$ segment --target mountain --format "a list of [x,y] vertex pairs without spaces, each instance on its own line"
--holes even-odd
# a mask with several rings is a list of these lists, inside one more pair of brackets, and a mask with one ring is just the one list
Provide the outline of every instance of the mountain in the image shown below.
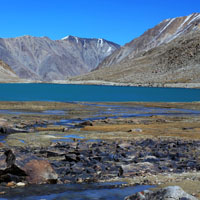
[[1,60],[0,61],[0,82],[18,82],[19,80],[18,76],[16,75],[8,65]]
[[81,77],[77,77],[71,80],[97,80],[124,83],[131,83],[139,85],[162,85],[168,83],[189,83],[193,82],[195,83],[200,82],[200,14],[195,13],[188,16],[169,19],[163,21],[152,29],[147,30],[144,34],[117,50],[103,61],[94,72],[88,74]]
[[100,62],[108,56],[120,46],[116,44],[103,39],[92,39],[80,38],[72,36],[65,37],[61,40],[52,40],[47,37],[40,37],[25,36],[21,37],[4,39],[2,37],[0,40],[0,59],[7,63],[17,75],[21,78],[25,79],[46,81],[59,80],[65,79],[69,77],[78,75],[86,73],[92,70],[97,67]]
[[135,39],[120,48],[113,54],[103,61],[98,67],[98,68],[111,66],[120,62],[125,58],[128,59],[136,57],[142,52],[147,51],[162,44],[164,44],[168,43],[174,39],[195,30],[199,30],[200,26],[200,13],[195,13],[188,16],[174,18],[165,20],[153,28],[148,30],[138,38]]

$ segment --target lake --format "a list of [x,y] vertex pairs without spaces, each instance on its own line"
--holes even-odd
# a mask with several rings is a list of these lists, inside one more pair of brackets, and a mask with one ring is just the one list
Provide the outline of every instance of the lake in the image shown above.
[[185,102],[200,101],[200,89],[171,88],[160,88],[140,87],[118,86],[107,86],[85,85],[50,84],[34,83],[13,83],[5,84],[1,83],[0,86],[0,101],[48,101],[71,102],[79,101],[96,102],[126,102],[130,101],[145,102]]

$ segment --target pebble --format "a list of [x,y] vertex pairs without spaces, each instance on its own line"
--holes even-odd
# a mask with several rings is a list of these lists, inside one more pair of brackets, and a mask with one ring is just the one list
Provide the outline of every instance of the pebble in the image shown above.
[[12,187],[16,185],[16,183],[12,181],[13,182],[8,182],[6,186],[8,187]]
[[18,182],[16,185],[16,186],[21,187],[23,187],[27,185],[23,182]]

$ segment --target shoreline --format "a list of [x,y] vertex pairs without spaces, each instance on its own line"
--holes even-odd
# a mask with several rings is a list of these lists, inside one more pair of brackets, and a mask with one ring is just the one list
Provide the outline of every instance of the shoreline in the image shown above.
[[104,81],[92,80],[82,81],[78,81],[60,80],[55,80],[50,82],[46,81],[38,81],[26,80],[22,80],[24,81],[19,81],[1,82],[0,80],[0,85],[1,83],[6,84],[12,84],[16,83],[23,84],[35,83],[42,84],[57,84],[76,85],[88,85],[107,86],[116,86],[135,87],[139,87],[160,88],[158,87],[165,88],[182,88],[195,89],[199,89],[200,87],[200,83],[154,83],[150,84],[142,83],[123,83]]
[[96,85],[113,86],[121,86],[138,87],[156,87],[173,88],[191,88],[196,89],[200,88],[200,83],[154,83],[150,84],[140,83],[120,83],[116,82],[102,81],[95,80],[81,81],[58,80],[59,81],[54,80],[56,81],[52,81],[51,83],[60,84],[69,84],[92,85]]

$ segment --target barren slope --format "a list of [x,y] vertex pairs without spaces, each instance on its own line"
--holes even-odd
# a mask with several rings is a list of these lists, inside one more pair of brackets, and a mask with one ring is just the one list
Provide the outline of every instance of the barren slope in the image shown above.
[[167,19],[163,21],[159,24],[152,28],[148,30],[143,34],[139,37],[133,40],[120,48],[112,54],[105,59],[98,67],[99,70],[99,68],[108,67],[114,65],[121,62],[124,59],[130,59],[134,57],[136,57],[141,54],[141,52],[147,51],[153,48],[169,42],[176,38],[186,34],[193,31],[198,30],[200,29],[200,13],[194,13],[188,16],[180,17],[169,19]]
[[200,14],[193,14],[189,16],[166,20],[160,24],[144,33],[143,35],[116,51],[110,56],[105,59],[99,66],[97,70],[93,72],[83,76],[76,77],[70,80],[77,81],[89,81],[87,80],[103,81],[150,86],[152,85],[157,86],[163,86],[167,84],[179,83],[193,83],[197,85],[196,83],[200,83]]
[[125,83],[131,83],[139,85],[159,85],[161,86],[167,83],[200,83],[200,33],[197,31],[183,36],[176,39],[168,43],[152,49],[144,53],[136,58],[126,59],[117,64],[113,67],[109,67],[100,69],[81,77],[77,77],[71,80],[100,80],[112,82]]
[[14,73],[10,67],[1,60],[0,61],[0,82],[18,82],[19,80],[18,76]]
[[20,78],[35,80],[48,81],[63,79],[65,79],[69,77],[86,73],[97,67],[97,66],[103,59],[109,55],[120,46],[116,44],[102,39],[91,39],[81,38],[70,36],[66,37],[61,40],[56,41],[52,40],[47,37],[40,37],[25,36],[21,37],[4,39],[0,39],[0,59],[7,63]]

